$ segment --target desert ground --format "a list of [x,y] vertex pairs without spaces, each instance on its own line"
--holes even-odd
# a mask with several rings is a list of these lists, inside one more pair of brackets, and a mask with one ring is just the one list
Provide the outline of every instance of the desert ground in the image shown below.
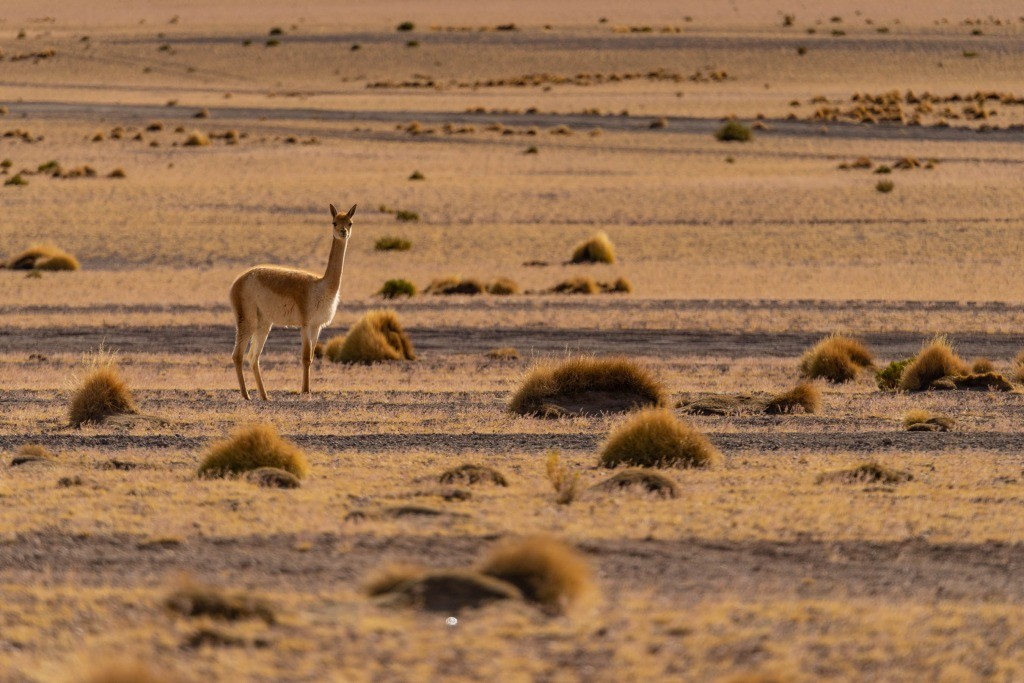
[[[710,393],[774,392],[794,385],[803,351],[831,332],[860,338],[882,364],[914,355],[929,338],[944,334],[964,358],[986,357],[1010,379],[1024,342],[1024,50],[1024,11],[1018,2],[642,2],[337,2],[5,0],[0,13],[0,211],[0,261],[38,243],[54,243],[81,261],[79,272],[0,272],[0,682],[84,681],[105,666],[138,661],[166,681],[1024,681],[1024,402],[1020,391],[880,392],[870,372],[845,385],[815,381],[824,398],[817,414],[686,416],[725,456],[719,469],[663,469],[681,490],[677,499],[589,490],[609,475],[596,454],[622,413],[548,419],[510,414],[509,399],[533,365],[580,355],[629,357],[651,370],[675,402]],[[275,327],[262,358],[271,402],[241,400],[231,359],[234,325],[227,291],[238,272],[264,262],[323,272],[332,240],[329,204],[356,205],[337,314],[321,341],[344,334],[368,309],[395,309],[416,349],[417,361],[364,364],[313,361],[312,396],[301,396],[300,332]],[[504,602],[449,615],[385,605],[363,593],[366,578],[392,562],[464,568],[503,538],[546,533],[578,549],[593,570],[593,591],[562,614]],[[196,476],[205,449],[243,424],[267,423],[308,453],[311,472],[298,490]],[[69,399],[98,349],[112,352],[146,419],[68,426]],[[165,608],[165,596],[184,580],[262,597],[275,607],[275,623],[188,618]],[[514,279],[521,293],[381,299],[384,281],[404,277],[422,289],[443,276]],[[506,475],[509,486],[442,487],[437,475],[464,462],[489,465]],[[897,486],[819,478],[871,460],[913,474]],[[616,246],[616,264],[567,265],[573,246],[602,229]],[[632,282],[631,294],[550,294],[557,282],[579,275]],[[580,480],[577,500],[560,505],[545,470],[551,452]],[[951,432],[904,432],[902,416],[919,407],[957,419]],[[883,96],[901,104],[903,120],[865,121],[857,106]],[[730,117],[753,128],[750,142],[719,142],[713,133]],[[50,449],[55,461],[10,465],[26,443]],[[411,241],[409,251],[377,251],[374,243],[391,235]],[[502,346],[519,350],[511,361],[485,355]],[[66,178],[38,171],[54,160]]]

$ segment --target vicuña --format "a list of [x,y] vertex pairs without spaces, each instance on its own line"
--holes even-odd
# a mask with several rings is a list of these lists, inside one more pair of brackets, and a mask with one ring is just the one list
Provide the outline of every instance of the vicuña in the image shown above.
[[243,372],[243,359],[247,360],[252,369],[261,398],[269,400],[261,376],[259,360],[272,325],[295,326],[301,329],[303,374],[302,394],[310,393],[309,372],[315,346],[322,328],[331,322],[338,306],[345,255],[356,205],[342,215],[332,203],[330,209],[333,221],[333,241],[325,273],[322,277],[302,270],[270,265],[256,266],[239,275],[230,287],[230,299],[236,322],[236,336],[232,357],[243,399],[250,400]]

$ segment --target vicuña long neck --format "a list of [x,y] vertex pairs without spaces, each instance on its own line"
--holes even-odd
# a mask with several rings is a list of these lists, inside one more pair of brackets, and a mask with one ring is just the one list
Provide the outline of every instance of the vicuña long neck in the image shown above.
[[333,293],[337,292],[340,288],[347,245],[347,239],[334,239],[332,245],[325,274],[322,280],[327,290]]

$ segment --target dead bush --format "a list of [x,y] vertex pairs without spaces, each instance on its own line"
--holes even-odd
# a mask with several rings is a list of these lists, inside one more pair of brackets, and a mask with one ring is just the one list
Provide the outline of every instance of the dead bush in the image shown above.
[[32,444],[23,444],[9,463],[11,467],[15,467],[23,465],[36,463],[49,464],[56,462],[56,456],[42,445]]
[[588,357],[575,357],[559,363],[549,363],[536,366],[528,373],[520,387],[511,399],[509,410],[516,414],[555,417],[567,414],[588,414],[628,410],[649,405],[662,406],[666,404],[666,395],[662,386],[649,371],[631,360],[619,357],[600,359]]
[[120,375],[114,354],[100,350],[87,359],[90,369],[72,396],[69,408],[69,418],[71,426],[78,427],[87,422],[99,422],[114,415],[137,414],[138,410],[130,390]]
[[214,444],[207,452],[197,472],[201,477],[222,477],[232,474],[240,474],[265,467],[270,467],[282,469],[301,479],[308,473],[309,467],[305,453],[296,446],[281,438],[275,427],[268,424],[258,424],[237,429],[229,439]]
[[719,466],[723,460],[721,453],[709,442],[705,436],[692,427],[680,421],[669,411],[656,408],[650,408],[639,412],[613,431],[600,451],[600,464],[605,467],[624,465],[643,467],[679,467],[702,468]]
[[350,363],[359,362],[364,363],[411,360],[416,358],[411,341],[400,323],[396,311],[389,309],[380,309],[367,312],[349,331],[345,337],[335,337],[325,345],[325,355],[330,361]]

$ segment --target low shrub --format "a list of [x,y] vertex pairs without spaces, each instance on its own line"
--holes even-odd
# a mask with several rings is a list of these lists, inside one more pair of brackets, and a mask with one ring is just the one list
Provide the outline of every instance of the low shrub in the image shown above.
[[865,483],[894,484],[902,483],[913,479],[912,474],[885,466],[875,462],[868,462],[849,469],[826,473],[819,476],[818,482]]
[[437,478],[440,484],[456,484],[460,483],[472,485],[479,483],[489,483],[504,487],[508,485],[507,480],[504,475],[495,469],[488,466],[468,463],[447,469]]
[[552,293],[571,294],[597,294],[603,290],[598,283],[592,278],[588,276],[576,276],[557,284],[550,290]]
[[678,488],[672,480],[662,474],[639,468],[628,468],[618,472],[608,479],[593,486],[592,490],[611,493],[626,489],[641,489],[648,494],[664,498],[678,498]]
[[520,357],[517,349],[513,347],[500,347],[487,352],[485,357],[495,360],[516,360]]
[[377,240],[375,244],[375,250],[380,251],[406,251],[410,249],[412,245],[410,241],[403,238],[392,236],[386,236]]
[[417,289],[413,283],[404,279],[391,279],[386,281],[379,292],[385,299],[393,299],[402,296],[411,297],[417,295]]
[[908,365],[913,362],[914,358],[908,358],[901,360],[892,362],[884,368],[876,372],[876,381],[879,388],[884,391],[894,391],[898,389],[903,372]]

